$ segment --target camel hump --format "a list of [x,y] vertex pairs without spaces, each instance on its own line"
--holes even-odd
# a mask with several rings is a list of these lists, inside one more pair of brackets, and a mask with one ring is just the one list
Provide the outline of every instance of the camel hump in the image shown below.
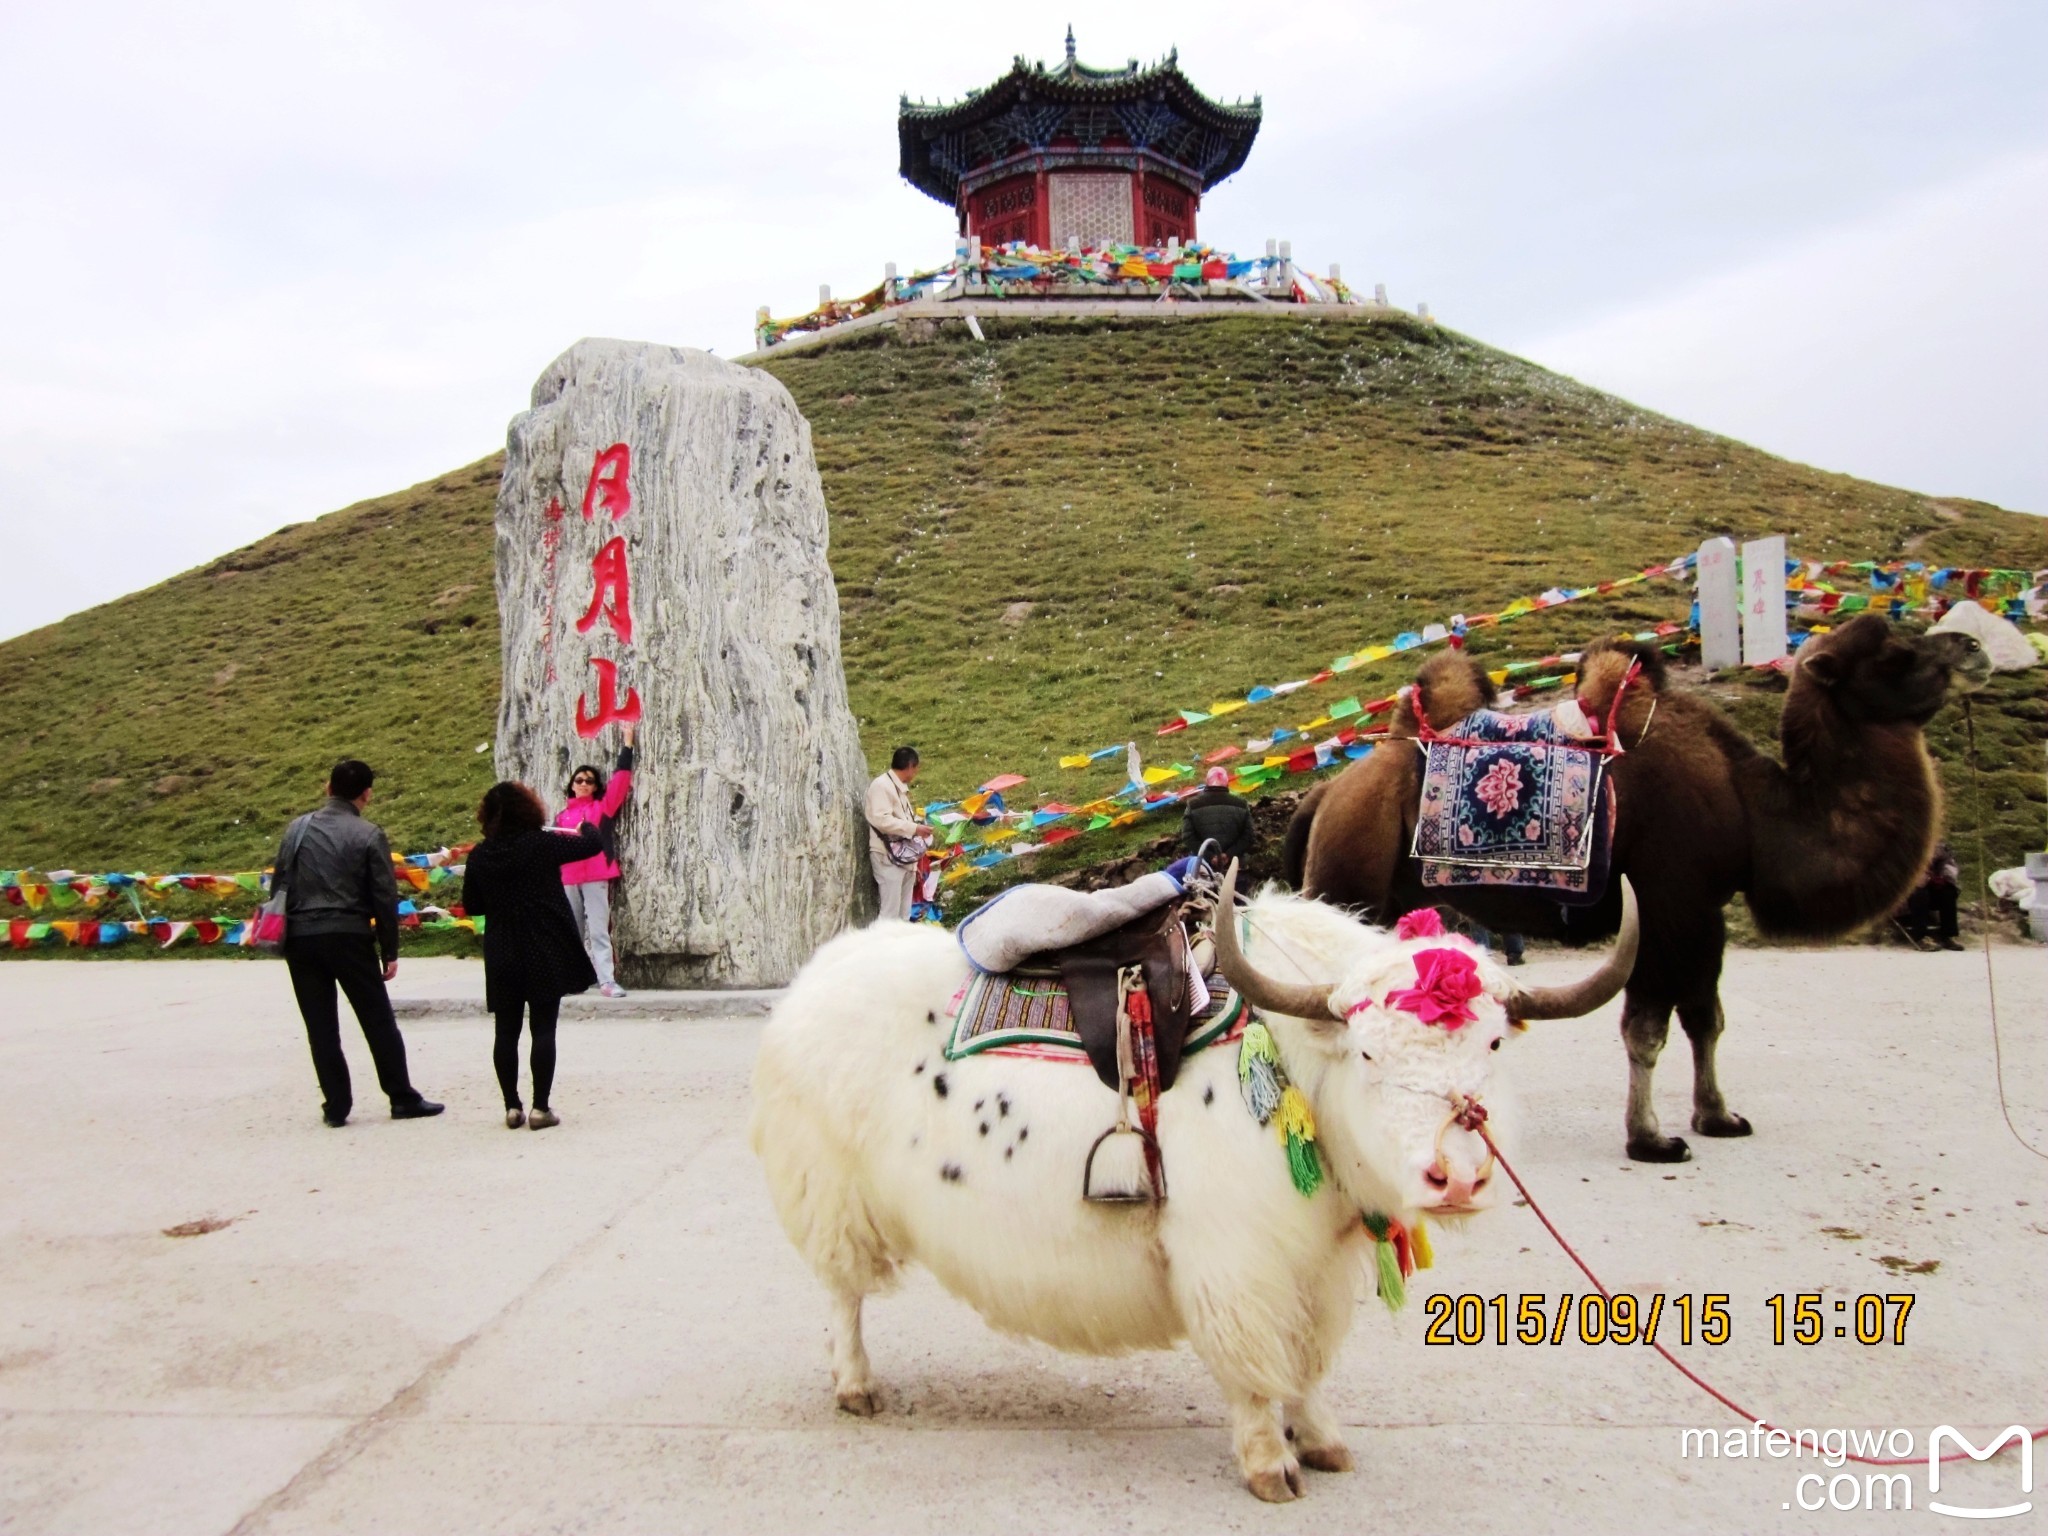
[[[1444,651],[1428,659],[1418,671],[1415,686],[1420,693],[1422,706],[1431,729],[1440,733],[1490,703],[1494,692],[1483,665],[1462,651]],[[1412,710],[1397,710],[1393,724],[1395,735],[1415,735]]]
[[1666,668],[1663,652],[1652,644],[1632,640],[1600,639],[1589,644],[1581,656],[1576,696],[1592,718],[1603,719],[1611,708],[1616,693],[1632,664],[1640,668],[1633,688],[1655,693],[1665,690]]

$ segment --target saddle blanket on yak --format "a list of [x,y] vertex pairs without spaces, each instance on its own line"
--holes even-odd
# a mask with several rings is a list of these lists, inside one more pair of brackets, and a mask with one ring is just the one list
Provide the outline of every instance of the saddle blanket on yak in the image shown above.
[[1427,888],[1487,886],[1537,890],[1566,905],[1592,904],[1604,893],[1612,826],[1612,798],[1600,753],[1572,742],[1573,731],[1547,713],[1518,716],[1482,709],[1423,744],[1426,756],[1417,825],[1410,851],[1421,861],[1421,883]]
[[[1081,1062],[1086,1060],[1081,1040],[1072,1022],[1066,989],[1056,974],[977,974],[955,995],[950,1006],[951,1029],[945,1049],[946,1059],[953,1060],[985,1052]],[[1207,1001],[1191,1018],[1183,1056],[1241,1033],[1248,1014],[1244,1002],[1217,973],[1206,977]]]
[[1151,873],[1121,887],[1085,893],[1036,883],[1019,884],[989,900],[963,919],[955,932],[961,947],[978,971],[1001,974],[1015,969],[1032,956],[1084,942],[1107,933],[1180,897],[1181,884],[1166,873]]

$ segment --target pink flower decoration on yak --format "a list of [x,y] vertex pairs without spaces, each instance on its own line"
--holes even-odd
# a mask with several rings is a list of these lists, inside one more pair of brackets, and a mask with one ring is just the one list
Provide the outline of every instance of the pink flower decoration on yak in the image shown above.
[[1395,930],[1397,938],[1404,940],[1439,937],[1445,932],[1440,915],[1434,907],[1425,907],[1408,912],[1399,919]]
[[1417,969],[1417,984],[1411,988],[1397,988],[1388,994],[1385,1005],[1414,1012],[1425,1024],[1436,1025],[1453,1031],[1476,1019],[1468,1003],[1484,991],[1473,958],[1461,950],[1439,947],[1418,951],[1413,958]]
[[1474,792],[1496,818],[1503,818],[1520,804],[1522,790],[1521,774],[1517,766],[1505,757],[1495,761],[1474,787]]

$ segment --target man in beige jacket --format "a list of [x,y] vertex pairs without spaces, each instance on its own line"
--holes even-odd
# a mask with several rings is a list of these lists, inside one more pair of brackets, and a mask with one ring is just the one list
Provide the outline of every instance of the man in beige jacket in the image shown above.
[[898,864],[891,858],[887,838],[914,845],[928,844],[934,835],[930,827],[918,821],[908,790],[919,770],[919,755],[913,747],[898,747],[892,755],[891,768],[875,778],[866,791],[864,813],[870,828],[869,843],[871,868],[879,893],[879,919],[908,920],[914,895],[915,856],[909,866]]

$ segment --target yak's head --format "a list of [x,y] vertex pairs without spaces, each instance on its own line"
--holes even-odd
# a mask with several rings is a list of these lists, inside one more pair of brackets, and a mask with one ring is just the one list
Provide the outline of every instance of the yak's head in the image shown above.
[[[1525,1021],[1582,1016],[1620,992],[1633,969],[1638,933],[1635,899],[1624,878],[1622,927],[1615,947],[1598,970],[1571,986],[1518,988],[1471,941],[1443,933],[1432,913],[1412,914],[1393,934],[1372,928],[1320,903],[1268,892],[1246,908],[1244,924],[1258,965],[1248,959],[1231,920],[1216,923],[1216,947],[1223,973],[1245,1000],[1267,1016],[1289,1075],[1304,1092],[1316,1117],[1318,1139],[1337,1184],[1362,1208],[1436,1216],[1467,1216],[1493,1203],[1495,1159],[1479,1127],[1506,1143],[1495,1112],[1503,1103],[1501,1064],[1508,1039]],[[1234,866],[1225,881],[1221,912],[1230,912],[1236,873]]]

